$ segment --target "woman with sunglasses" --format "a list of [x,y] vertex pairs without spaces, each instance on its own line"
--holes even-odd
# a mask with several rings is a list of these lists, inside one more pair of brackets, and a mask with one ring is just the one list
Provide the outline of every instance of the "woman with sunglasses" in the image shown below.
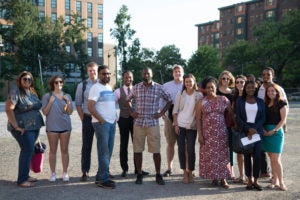
[[[235,86],[232,105],[233,109],[235,107],[234,105],[237,99],[242,96],[243,92],[243,90],[246,80],[247,82],[247,77],[243,75],[238,75],[235,80]],[[247,181],[244,176],[244,155],[242,154],[237,154],[237,162],[239,174],[239,177],[233,180],[234,183],[240,183],[247,184]]]
[[18,77],[17,82],[17,87],[11,91],[6,101],[5,108],[8,120],[8,129],[19,144],[21,150],[19,156],[18,178],[17,181],[18,186],[23,187],[30,187],[35,186],[32,184],[38,180],[29,176],[30,167],[30,163],[32,156],[34,152],[34,147],[36,139],[38,138],[40,129],[44,124],[42,116],[39,110],[42,106],[42,102],[40,101],[36,92],[34,88],[34,82],[33,77],[31,73],[26,71],[22,71]]
[[[222,71],[218,78],[219,84],[217,91],[217,95],[224,96],[229,100],[232,105],[234,89],[235,85],[235,79],[231,72],[226,70],[225,70],[223,71]],[[230,116],[228,112],[226,112],[225,115],[226,124],[228,131],[229,152],[230,154],[230,165],[228,165],[231,174],[231,178],[234,179],[233,160],[232,141],[232,132],[231,127],[235,126],[234,125],[234,122],[232,118]]]
[[69,181],[69,176],[67,172],[69,161],[69,157],[68,148],[71,130],[72,129],[70,116],[73,112],[72,101],[71,96],[63,92],[63,79],[60,75],[56,75],[51,77],[49,83],[50,88],[50,92],[45,94],[42,99],[42,111],[46,118],[46,130],[50,149],[49,154],[49,161],[51,173],[49,180],[51,182],[56,182],[56,156],[58,144],[60,142],[61,155],[62,159],[62,165],[63,171],[62,180],[66,182]]

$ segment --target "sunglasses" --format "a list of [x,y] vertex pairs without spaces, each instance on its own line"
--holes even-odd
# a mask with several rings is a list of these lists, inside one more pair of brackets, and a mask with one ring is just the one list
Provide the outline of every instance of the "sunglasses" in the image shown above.
[[227,80],[227,81],[231,79],[224,77],[223,76],[222,80]]
[[103,76],[110,75],[112,74],[110,73],[101,73]]
[[242,81],[236,81],[236,84],[244,84],[246,82]]
[[60,80],[61,81],[56,81],[53,83],[58,84],[60,83],[61,84],[64,82]]
[[22,78],[23,81],[31,82],[33,80],[30,78]]

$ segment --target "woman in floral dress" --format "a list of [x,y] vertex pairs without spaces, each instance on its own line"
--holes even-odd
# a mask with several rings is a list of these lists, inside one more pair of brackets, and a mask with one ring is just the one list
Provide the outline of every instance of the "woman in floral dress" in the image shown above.
[[230,105],[230,101],[224,96],[220,96],[216,95],[217,84],[217,80],[212,77],[208,77],[203,80],[201,86],[203,90],[204,88],[205,97],[198,102],[196,113],[197,124],[198,138],[200,145],[200,169],[199,171],[200,177],[212,180],[212,185],[217,186],[219,180],[222,187],[229,188],[226,178],[230,178],[230,172],[226,165],[230,162],[229,161],[228,132],[226,127],[224,115],[225,109],[232,115],[233,113]]

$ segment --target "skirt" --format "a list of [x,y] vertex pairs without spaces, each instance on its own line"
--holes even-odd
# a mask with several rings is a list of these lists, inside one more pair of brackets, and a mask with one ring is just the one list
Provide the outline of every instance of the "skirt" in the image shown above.
[[[262,143],[262,147],[263,151],[271,153],[282,153],[284,141],[284,135],[283,128],[280,128],[278,131],[271,136],[263,136]],[[269,125],[264,125],[264,127],[266,131],[272,130],[277,126],[275,125],[267,124]]]

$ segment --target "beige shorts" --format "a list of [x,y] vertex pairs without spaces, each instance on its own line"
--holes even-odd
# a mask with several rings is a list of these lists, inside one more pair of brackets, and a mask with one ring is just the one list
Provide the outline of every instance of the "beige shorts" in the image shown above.
[[164,120],[164,132],[167,144],[174,145],[176,142],[176,136],[175,129],[171,120],[167,117],[165,117]]
[[159,124],[155,125],[157,126],[147,127],[143,127],[136,125],[134,125],[133,144],[133,149],[135,153],[139,153],[143,152],[145,148],[145,144],[146,138],[147,136],[148,152],[153,153],[160,153],[160,131]]

